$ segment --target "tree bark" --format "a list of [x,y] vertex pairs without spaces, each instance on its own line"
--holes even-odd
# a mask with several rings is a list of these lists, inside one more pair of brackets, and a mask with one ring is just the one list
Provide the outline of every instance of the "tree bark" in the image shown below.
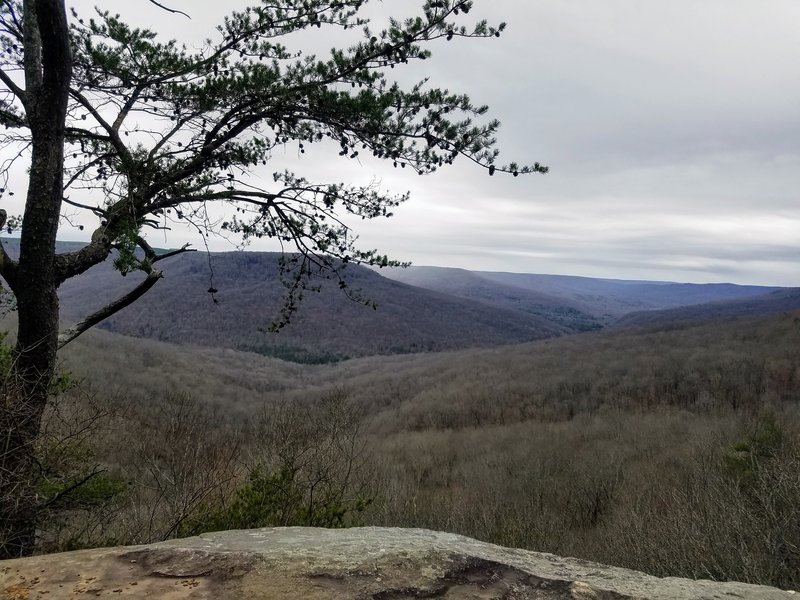
[[25,89],[23,103],[30,126],[32,139],[31,167],[20,241],[20,253],[13,282],[8,282],[17,297],[18,331],[12,368],[3,392],[0,420],[2,440],[0,448],[0,558],[28,555],[34,550],[38,499],[35,486],[36,477],[34,452],[56,360],[59,312],[55,258],[55,248],[63,191],[64,133],[72,63],[66,14],[63,0],[24,0]]

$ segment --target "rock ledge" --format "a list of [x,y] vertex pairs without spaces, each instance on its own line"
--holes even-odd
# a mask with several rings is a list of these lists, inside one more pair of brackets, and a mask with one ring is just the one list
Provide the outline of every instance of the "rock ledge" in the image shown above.
[[277,528],[221,532],[145,546],[96,549],[0,562],[0,598],[5,600],[72,599],[98,597],[164,599],[208,599],[367,600],[460,599],[614,600],[623,599],[672,600],[704,599],[800,600],[795,592],[755,585],[654,577],[638,572],[574,559],[487,544],[461,536],[425,530],[368,527],[339,530],[308,528]]

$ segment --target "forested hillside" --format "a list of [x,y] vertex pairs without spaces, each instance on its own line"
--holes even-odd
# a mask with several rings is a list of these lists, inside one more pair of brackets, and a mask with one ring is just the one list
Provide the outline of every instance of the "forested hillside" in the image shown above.
[[[299,309],[279,335],[265,332],[281,315],[287,293],[278,264],[280,254],[256,252],[207,253],[194,251],[159,263],[165,277],[142,300],[101,323],[100,328],[132,336],[180,343],[247,350],[296,362],[322,363],[375,354],[396,354],[498,346],[599,329],[635,312],[625,323],[642,323],[651,318],[662,323],[690,314],[700,315],[693,320],[743,313],[754,315],[800,307],[796,293],[789,290],[774,296],[763,296],[780,288],[723,284],[701,285],[613,280],[529,274],[475,272],[435,267],[371,270],[350,264],[343,273],[349,295],[343,294],[337,279],[318,280],[319,291],[306,291]],[[83,317],[137,285],[141,273],[123,277],[114,270],[110,260],[61,286],[62,320],[67,324]],[[656,313],[659,309],[710,304],[699,312]],[[16,239],[3,240],[11,256],[16,255]],[[376,305],[378,309],[352,300],[352,296]],[[64,243],[62,249],[80,247],[77,243]],[[734,301],[729,309],[721,302]]]
[[753,297],[782,289],[774,287],[728,284],[692,284],[668,282],[603,279],[584,277],[519,273],[468,271],[438,267],[412,267],[408,269],[388,269],[387,276],[414,285],[467,297],[474,297],[504,305],[507,300],[537,305],[543,310],[557,310],[562,307],[570,308],[578,322],[588,317],[598,324],[607,325],[632,312],[655,310]]
[[694,324],[745,317],[781,313],[800,309],[800,288],[788,288],[761,295],[724,301],[718,301],[657,311],[636,312],[626,315],[615,323],[615,327],[644,327],[648,328],[684,326]]
[[[437,351],[447,349],[506,344],[551,337],[571,330],[532,314],[523,314],[391,281],[368,269],[351,264],[344,272],[348,293],[377,304],[377,310],[349,298],[342,291],[337,280],[320,280],[320,292],[307,291],[291,323],[277,334],[263,332],[280,317],[287,290],[281,283],[277,254],[240,252],[206,254],[198,252],[163,261],[164,279],[140,301],[101,324],[104,329],[128,335],[175,342],[244,349],[311,362],[363,355]],[[136,283],[113,272],[105,265],[65,284],[61,291],[64,319],[76,319],[101,306]]]
[[605,321],[602,315],[590,314],[580,302],[562,294],[551,294],[546,291],[547,286],[535,286],[527,287],[490,280],[481,273],[460,269],[436,267],[412,267],[386,269],[384,273],[386,277],[412,285],[439,292],[484,303],[495,307],[517,311],[524,315],[533,314],[559,324],[575,332],[589,331],[601,328]]
[[[378,302],[378,311],[346,299],[335,281],[324,281],[320,293],[308,293],[294,322],[276,336],[258,330],[279,315],[282,300],[276,256],[262,253],[195,253],[164,261],[165,278],[149,296],[65,348],[56,401],[45,418],[45,435],[37,452],[53,502],[44,512],[40,548],[47,551],[105,544],[132,544],[214,530],[275,525],[337,526],[374,524],[454,531],[504,545],[531,548],[640,569],[654,574],[741,580],[790,588],[800,586],[800,531],[788,525],[800,521],[800,316],[797,290],[724,285],[700,286],[426,269],[408,271],[423,288],[392,281],[366,269],[348,267],[348,289]],[[133,284],[105,264],[61,290],[67,318],[78,318]],[[634,313],[601,330],[564,335],[610,322],[626,310],[681,302],[702,304]],[[61,494],[88,476],[78,497]]]
[[[800,519],[800,412],[800,313],[790,313],[645,332],[634,329],[610,330],[493,349],[354,359],[337,365],[295,365],[245,352],[167,344],[95,330],[64,351],[65,366],[86,380],[84,395],[62,401],[62,414],[78,414],[91,401],[106,416],[95,454],[110,472],[135,486],[115,500],[103,520],[80,534],[85,543],[130,543],[211,529],[290,523],[323,524],[333,507],[345,522],[434,528],[458,532],[505,545],[527,547],[641,569],[655,574],[744,580],[793,588],[800,582],[796,551],[800,532],[786,525]],[[322,512],[293,513],[294,494],[308,501],[311,488]],[[58,549],[75,530],[67,521],[47,537]],[[278,483],[293,495],[260,495]],[[328,496],[319,494],[319,474],[324,472]]]

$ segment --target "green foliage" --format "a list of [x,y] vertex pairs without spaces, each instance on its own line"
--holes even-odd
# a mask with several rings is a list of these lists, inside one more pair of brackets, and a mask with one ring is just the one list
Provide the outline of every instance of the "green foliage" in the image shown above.
[[368,497],[345,499],[337,495],[322,494],[317,497],[296,477],[297,473],[286,467],[270,473],[261,464],[250,471],[247,483],[236,492],[234,499],[228,506],[206,514],[201,510],[200,515],[183,526],[183,533],[190,532],[194,533],[232,529],[244,529],[275,526],[289,526],[344,527],[348,518],[362,512],[372,503],[373,499]]
[[122,275],[126,275],[132,271],[137,270],[140,266],[141,260],[136,256],[137,242],[137,235],[132,231],[124,231],[118,236],[115,245],[117,253],[113,261],[114,266]]
[[753,425],[752,429],[744,439],[731,445],[723,455],[723,464],[727,473],[743,486],[753,486],[761,471],[769,467],[769,463],[777,458],[785,443],[784,433],[774,415],[768,414],[760,417]]
[[224,527],[211,526],[217,528],[252,528],[283,524],[292,525],[304,525],[309,524],[302,506],[302,495],[293,484],[291,471],[283,469],[275,473],[265,474],[258,467],[249,474],[249,482],[237,492],[235,501],[217,517],[211,519],[212,523],[223,525]]
[[365,467],[364,440],[360,430],[360,419],[350,405],[345,391],[339,389],[331,392],[310,406],[288,403],[273,406],[263,415],[254,432],[254,459],[248,471],[246,482],[238,489],[231,500],[223,505],[202,507],[181,525],[180,531],[184,534],[213,530],[249,528],[271,526],[304,526],[341,527],[352,523],[373,501],[374,493],[369,474]]
[[95,471],[76,479],[74,475],[68,478],[50,479],[43,479],[38,482],[38,491],[43,503],[50,510],[72,510],[79,509],[90,510],[96,507],[102,506],[115,499],[126,491],[128,486],[127,482],[117,476],[102,472]]
[[8,336],[8,332],[0,331],[0,383],[5,382],[8,375],[9,375],[12,363],[12,347],[5,342]]
[[257,353],[266,356],[300,364],[308,364],[315,365],[336,363],[348,359],[349,357],[339,353],[322,350],[313,351],[299,346],[294,346],[286,344],[282,344],[270,345],[265,344],[256,346],[247,346],[240,348],[243,350]]
[[57,396],[65,393],[79,386],[80,380],[76,379],[68,370],[60,370],[56,372],[51,380],[49,388],[49,393],[53,396]]

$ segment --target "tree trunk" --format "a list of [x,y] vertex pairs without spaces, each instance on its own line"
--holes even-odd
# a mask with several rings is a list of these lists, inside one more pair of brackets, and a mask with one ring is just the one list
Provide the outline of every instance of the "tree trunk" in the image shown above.
[[56,360],[59,311],[55,262],[55,245],[60,216],[63,187],[64,131],[72,63],[68,28],[63,0],[24,0],[25,93],[22,100],[30,126],[32,139],[31,169],[21,234],[19,259],[12,287],[17,300],[18,332],[12,369],[4,390],[0,418],[2,440],[0,450],[0,558],[28,555],[34,551],[38,500],[36,492],[37,475],[34,453]]
[[[36,279],[38,272],[45,270],[42,263],[38,268],[22,269],[20,275],[37,285],[23,285],[17,295],[19,331],[12,370],[3,394],[2,426],[3,446],[0,452],[0,559],[28,555],[34,550],[38,500],[36,490],[38,475],[34,458],[35,444],[40,432],[41,421],[48,397],[48,388],[54,371],[58,333],[58,301],[55,285],[45,279]],[[41,263],[53,261],[45,258]]]

